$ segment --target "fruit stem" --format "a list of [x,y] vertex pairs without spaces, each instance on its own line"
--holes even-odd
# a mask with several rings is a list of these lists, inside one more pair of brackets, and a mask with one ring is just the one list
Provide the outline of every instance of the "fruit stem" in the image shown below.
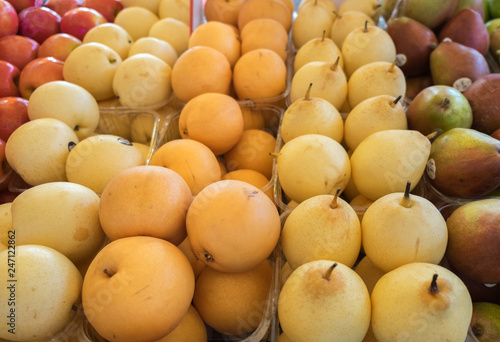
[[402,97],[402,95],[398,96],[394,101],[391,101],[391,106],[394,108],[401,99]]
[[335,71],[337,68],[339,64],[340,60],[340,56],[337,56],[337,58],[334,64],[332,64],[331,69],[333,71]]
[[340,19],[342,16],[336,11],[332,11],[332,12],[336,17],[336,19]]
[[326,30],[323,30],[321,42],[324,42],[326,35]]
[[308,89],[307,87],[306,93],[304,98],[306,101],[310,101],[311,99],[310,92],[311,94],[312,83],[310,83]]
[[445,109],[449,107],[449,105],[451,102],[449,98],[445,97],[442,101],[441,104],[441,108]]
[[110,277],[111,277],[116,274],[115,273],[115,272],[112,271],[106,268],[106,269],[103,270],[104,273]]
[[328,281],[329,281],[332,273],[334,269],[337,265],[336,261],[326,272],[323,277],[325,279]]
[[388,72],[393,73],[395,71],[396,61],[395,59],[391,64],[388,70]]
[[364,31],[364,32],[368,32],[368,20],[365,20]]
[[401,205],[407,208],[409,208],[412,206],[412,202],[410,197],[410,193],[411,183],[409,180],[406,185],[404,194],[403,198],[401,202]]
[[438,273],[434,274],[429,288],[429,293],[433,295],[434,295],[440,292],[440,289],[437,283]]
[[213,256],[210,253],[206,252],[204,254],[205,261],[208,262],[213,262],[214,260]]
[[269,155],[274,157],[278,157],[280,153],[272,152],[270,152]]
[[330,204],[330,208],[334,209],[338,207],[338,198],[342,188],[338,187],[334,196]]
[[440,134],[441,136],[442,130],[442,129],[438,129],[434,131],[426,136],[429,140],[432,143]]

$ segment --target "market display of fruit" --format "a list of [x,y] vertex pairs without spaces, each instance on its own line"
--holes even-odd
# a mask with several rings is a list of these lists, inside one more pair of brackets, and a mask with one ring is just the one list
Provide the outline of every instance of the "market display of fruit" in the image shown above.
[[500,0],[0,0],[0,342],[148,342],[187,341],[308,342],[333,341],[366,342],[424,341],[481,342],[500,341],[500,86]]

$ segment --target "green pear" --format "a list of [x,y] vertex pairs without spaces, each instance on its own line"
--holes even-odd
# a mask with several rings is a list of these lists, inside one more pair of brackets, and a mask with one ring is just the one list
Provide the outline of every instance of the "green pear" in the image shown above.
[[432,0],[406,0],[404,11],[405,15],[418,21],[432,29],[436,29],[450,19],[457,5],[458,0],[442,0],[438,1]]
[[411,184],[412,191],[423,175],[431,148],[431,142],[427,137],[415,130],[391,129],[373,133],[364,139],[353,152],[350,159],[353,182],[359,192],[367,198],[374,201],[383,196],[391,193],[404,191],[408,180]]
[[458,270],[458,272],[473,280],[487,284],[495,284],[500,283],[500,255],[498,252],[498,247],[500,243],[500,198],[485,198],[463,204],[453,211],[446,221],[449,234],[448,248],[446,253],[447,259],[452,267]]
[[477,340],[481,342],[495,342],[500,340],[500,305],[487,302],[473,302],[473,311],[471,323],[471,328]]
[[488,5],[485,5],[485,1],[481,0],[458,0],[457,6],[456,7],[454,11],[454,15],[455,14],[461,10],[466,8],[473,9],[479,13],[484,22],[486,17],[486,13],[485,8]]
[[470,128],[473,122],[473,116],[471,106],[465,96],[457,89],[449,86],[441,85],[433,85],[422,90],[413,100],[407,108],[407,112],[408,128],[420,131],[422,134],[427,135],[439,129],[445,131],[457,127]]
[[470,199],[477,199],[487,194],[500,186],[500,141],[488,135],[471,128],[452,128],[438,136],[432,143],[429,159],[426,170],[430,184],[437,190],[446,196]]
[[500,28],[493,30],[490,35],[490,40],[489,49],[490,53],[494,55],[494,57],[499,49],[500,51]]
[[453,272],[441,266],[432,264],[415,262],[401,266],[381,277],[375,286],[372,293],[372,314],[371,323],[374,334],[378,342],[385,342],[404,341],[409,342],[432,341],[466,341],[468,331],[472,315],[472,302],[466,286]]
[[446,222],[434,204],[424,197],[409,194],[409,183],[405,191],[388,194],[374,201],[367,209],[361,222],[363,248],[365,253],[375,266],[384,272],[389,272],[400,266],[414,262],[423,262],[437,264],[441,261],[446,251],[448,236]]

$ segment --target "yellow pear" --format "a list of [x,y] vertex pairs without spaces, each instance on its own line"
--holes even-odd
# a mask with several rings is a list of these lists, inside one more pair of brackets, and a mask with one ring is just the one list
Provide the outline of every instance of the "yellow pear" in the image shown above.
[[283,115],[281,126],[281,135],[284,143],[285,143],[298,136],[305,134],[319,134],[327,136],[340,143],[343,139],[344,123],[342,117],[337,109],[329,102],[323,98],[310,96],[311,89],[315,86],[311,83],[305,94],[304,98],[297,100],[288,106]]
[[341,144],[330,138],[319,134],[306,134],[295,138],[286,143],[277,154],[277,169],[280,185],[287,196],[292,200],[299,203],[313,196],[325,194],[335,194],[338,188],[344,189],[351,175],[351,167],[347,153]]
[[404,191],[407,181],[411,182],[411,191],[416,186],[424,172],[430,152],[431,143],[429,139],[418,131],[412,130],[391,129],[373,133],[364,139],[352,153],[350,160],[354,185],[363,196],[374,201],[379,198],[390,193]]
[[342,14],[348,11],[359,11],[364,13],[370,17],[375,19],[380,13],[381,5],[379,0],[344,0],[341,4],[338,9],[338,14]]
[[347,99],[352,110],[358,104],[364,100],[379,95],[390,95],[395,97],[402,96],[404,97],[406,93],[406,82],[405,77],[401,69],[395,65],[395,61],[391,62],[372,62],[365,65],[356,70],[350,77],[348,81],[348,94]]
[[466,341],[467,333],[472,318],[472,301],[467,288],[457,275],[442,266],[417,262],[402,266],[382,276],[375,286],[371,295],[372,305],[372,313],[371,326],[377,341],[383,342],[406,341],[410,342],[431,341]]
[[339,57],[339,65],[342,69],[344,64],[341,51],[338,46],[334,43],[332,39],[327,36],[325,31],[322,36],[311,39],[300,47],[295,54],[294,63],[294,72],[296,72],[299,68],[308,63],[314,61],[335,62]]
[[380,61],[393,62],[396,58],[396,47],[390,35],[383,29],[377,26],[369,25],[367,20],[364,27],[356,28],[345,37],[341,50],[344,57],[344,69],[348,78],[352,75],[355,70],[364,65],[373,62]]
[[404,130],[408,128],[405,110],[401,103],[402,96],[396,97],[389,95],[379,95],[374,97],[366,99],[351,109],[344,123],[344,136],[345,142],[349,149],[354,150],[366,137],[375,132],[387,129],[400,129]]
[[295,48],[298,49],[310,40],[314,38],[322,37],[322,35],[326,32],[330,33],[333,22],[333,19],[330,13],[323,7],[316,2],[312,2],[300,8],[302,9],[296,14],[291,30],[291,38]]
[[361,341],[366,334],[370,324],[371,303],[368,291],[362,279],[350,268],[340,263],[326,260],[316,260],[304,264],[292,272],[281,291],[278,303],[278,313],[281,327],[290,341],[313,341],[317,342],[346,341]]
[[413,262],[423,262],[437,264],[442,260],[446,250],[448,238],[448,232],[446,223],[441,213],[431,201],[423,197],[410,194],[408,183],[405,192],[395,192],[384,196],[374,201],[368,208],[364,214],[361,226],[364,252],[376,266],[384,272],[388,272],[400,266]]
[[339,188],[336,195],[320,195],[312,197],[300,203],[289,215],[284,224],[281,237],[282,249],[286,259],[292,269],[296,269],[303,264],[315,260],[328,260],[337,261],[349,267],[353,267],[358,257],[361,247],[361,231],[360,222],[355,210],[344,200],[338,197]]
[[337,9],[337,5],[336,7],[335,1],[329,0],[301,0],[298,4],[297,9],[297,13],[299,12],[305,7],[312,3],[316,3],[318,5],[322,7],[331,15],[332,19],[336,18],[335,17],[335,12]]
[[303,66],[293,75],[290,87],[290,101],[291,103],[303,97],[311,83],[315,85],[311,91],[310,96],[323,98],[328,101],[338,110],[346,100],[347,96],[347,78],[342,68],[339,66],[339,58],[334,62],[326,62],[316,61],[310,62]]
[[341,15],[337,13],[332,25],[330,34],[330,38],[331,38],[341,50],[345,39],[349,33],[358,28],[361,28],[365,26],[366,22],[368,22],[368,25],[376,25],[373,19],[364,13],[359,11],[346,11]]

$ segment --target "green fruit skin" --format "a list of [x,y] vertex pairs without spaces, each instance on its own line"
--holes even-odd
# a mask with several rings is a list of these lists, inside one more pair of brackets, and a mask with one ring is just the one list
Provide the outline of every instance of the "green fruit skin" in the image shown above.
[[[439,85],[435,85],[426,88],[416,95],[416,96],[409,106],[407,112],[408,125],[410,129],[419,130],[422,134],[427,135],[439,129],[444,132],[456,127],[465,128],[471,128],[473,120],[472,110],[468,101],[460,91],[450,86]],[[450,101],[447,105],[442,104],[446,98]]]
[[500,341],[500,305],[487,302],[473,302],[473,313],[471,321],[471,327],[477,339],[481,342],[496,342]]

